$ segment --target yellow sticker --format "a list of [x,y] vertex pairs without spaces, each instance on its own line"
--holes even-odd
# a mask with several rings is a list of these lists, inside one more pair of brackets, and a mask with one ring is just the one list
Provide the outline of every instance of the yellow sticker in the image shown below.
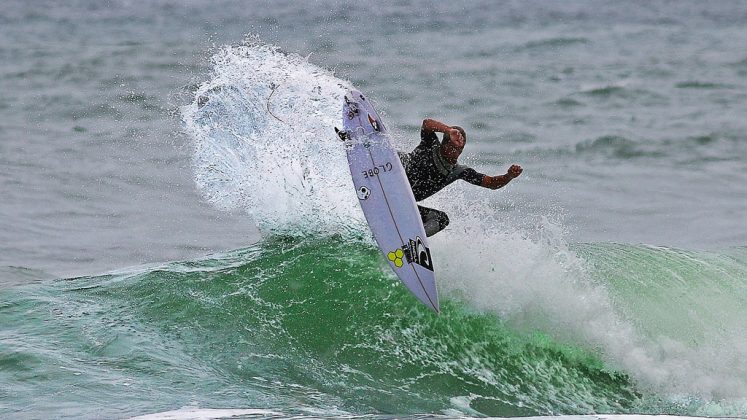
[[403,261],[404,253],[402,249],[397,249],[396,251],[390,252],[387,255],[388,259],[393,262],[396,267],[399,268],[403,266]]

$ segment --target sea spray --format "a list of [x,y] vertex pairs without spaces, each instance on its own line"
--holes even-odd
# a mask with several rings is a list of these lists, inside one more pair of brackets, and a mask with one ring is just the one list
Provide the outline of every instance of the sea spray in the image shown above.
[[182,108],[182,115],[186,130],[193,140],[195,180],[206,200],[220,208],[242,210],[251,214],[260,229],[266,233],[301,235],[310,234],[350,233],[359,235],[366,230],[365,221],[356,201],[343,149],[333,129],[339,125],[342,97],[350,85],[298,55],[283,53],[276,47],[248,41],[241,45],[221,47],[211,58],[213,71],[209,79],[197,89],[193,103]]
[[747,275],[744,264],[729,257],[653,247],[606,244],[588,244],[570,245],[565,242],[561,226],[541,216],[532,232],[519,230],[509,221],[498,221],[474,203],[472,214],[455,217],[447,233],[433,238],[434,259],[439,275],[439,286],[445,298],[461,299],[480,312],[497,314],[515,328],[527,331],[535,330],[547,333],[559,341],[583,346],[601,356],[610,367],[627,373],[644,390],[678,399],[684,394],[705,401],[739,400],[747,390],[747,374],[744,370],[746,321],[747,293],[743,280]]

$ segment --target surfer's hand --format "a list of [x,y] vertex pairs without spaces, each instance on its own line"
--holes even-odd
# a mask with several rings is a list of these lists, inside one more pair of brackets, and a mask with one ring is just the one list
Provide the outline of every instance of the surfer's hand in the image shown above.
[[513,179],[519,176],[523,171],[523,169],[518,165],[512,165],[508,170],[506,174],[509,178]]

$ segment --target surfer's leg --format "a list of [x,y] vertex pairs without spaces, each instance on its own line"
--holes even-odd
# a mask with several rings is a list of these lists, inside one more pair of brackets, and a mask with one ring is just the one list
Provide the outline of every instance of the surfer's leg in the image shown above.
[[424,226],[426,234],[429,237],[434,235],[444,229],[449,223],[449,219],[446,213],[441,211],[421,206],[417,206]]

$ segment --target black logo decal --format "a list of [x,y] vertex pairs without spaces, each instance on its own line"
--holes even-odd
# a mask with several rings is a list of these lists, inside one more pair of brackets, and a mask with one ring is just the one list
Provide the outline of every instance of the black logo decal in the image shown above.
[[430,250],[425,246],[420,237],[416,237],[415,240],[409,238],[409,243],[403,247],[407,261],[411,263],[416,263],[433,272],[433,267]]
[[[364,178],[371,178],[378,175],[383,172],[387,172],[392,171],[393,167],[390,161],[385,163],[386,164],[379,165],[368,169],[361,172]],[[368,148],[371,143],[367,143],[363,145]]]

